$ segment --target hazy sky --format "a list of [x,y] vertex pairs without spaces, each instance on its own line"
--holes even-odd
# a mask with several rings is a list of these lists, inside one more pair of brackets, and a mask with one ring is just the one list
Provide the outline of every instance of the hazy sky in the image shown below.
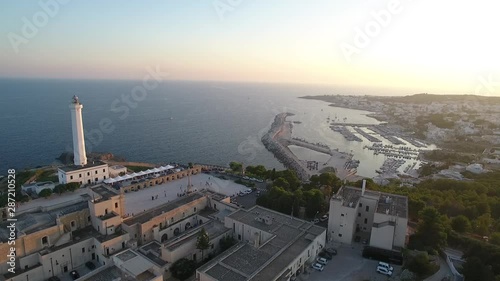
[[134,79],[143,77],[147,66],[157,66],[169,73],[171,79],[192,80],[248,81],[318,83],[371,87],[399,87],[432,93],[447,92],[474,93],[487,81],[500,85],[500,15],[500,1],[403,0],[343,1],[279,0],[233,0],[151,1],[43,0],[37,1],[18,0],[0,2],[0,76],[13,77],[88,78]]

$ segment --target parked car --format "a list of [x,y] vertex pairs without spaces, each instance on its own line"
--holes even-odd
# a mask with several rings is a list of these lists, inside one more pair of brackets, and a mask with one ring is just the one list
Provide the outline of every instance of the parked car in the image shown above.
[[80,276],[80,274],[75,270],[74,270],[70,272],[70,275],[74,281],[75,280],[78,279]]
[[393,271],[394,270],[393,267],[388,264],[389,263],[384,262],[380,262],[379,261],[378,266],[383,267],[384,267],[390,271]]
[[320,222],[321,220],[322,222],[328,220],[328,215],[326,214],[324,215],[320,218]]
[[337,255],[337,250],[333,248],[326,248],[325,251],[330,254],[333,255]]
[[326,258],[327,260],[331,260],[333,256],[327,252],[325,251],[323,251],[321,252],[317,255],[323,258]]
[[316,261],[321,264],[324,265],[326,265],[328,263],[327,259],[320,257],[316,259]]
[[384,275],[392,276],[392,271],[391,271],[385,267],[379,266],[378,265],[376,270],[379,274],[380,273]]
[[324,266],[322,264],[316,263],[312,265],[312,268],[318,271],[322,271],[324,270]]
[[94,263],[90,261],[89,260],[86,264],[85,262],[86,267],[91,270],[94,270],[96,267]]

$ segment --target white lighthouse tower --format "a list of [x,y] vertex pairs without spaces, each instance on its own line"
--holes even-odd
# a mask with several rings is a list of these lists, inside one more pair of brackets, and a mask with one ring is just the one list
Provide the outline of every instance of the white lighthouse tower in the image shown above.
[[85,148],[84,133],[83,128],[82,115],[82,111],[83,105],[79,101],[78,97],[75,95],[71,104],[70,105],[72,124],[73,143],[74,161],[74,165],[79,166],[84,166],[87,164],[87,160]]

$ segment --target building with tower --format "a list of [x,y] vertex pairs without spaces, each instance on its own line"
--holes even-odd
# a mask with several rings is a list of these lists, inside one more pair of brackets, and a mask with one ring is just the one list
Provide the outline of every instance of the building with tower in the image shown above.
[[330,203],[328,230],[328,240],[338,242],[345,244],[352,244],[352,242],[362,242],[370,246],[382,249],[400,251],[405,245],[407,238],[408,210],[408,198],[404,196],[366,190],[366,181],[363,181],[362,188],[344,186],[331,198]]
[[58,168],[58,175],[59,183],[65,184],[67,183],[76,182],[82,184],[94,184],[99,183],[108,178],[109,178],[109,168],[107,164],[100,161],[92,161],[92,163],[87,163],[84,134],[82,112],[83,106],[80,102],[77,96],[74,96],[72,102],[69,107],[71,112],[73,144],[73,151],[74,161],[73,165],[66,166]]

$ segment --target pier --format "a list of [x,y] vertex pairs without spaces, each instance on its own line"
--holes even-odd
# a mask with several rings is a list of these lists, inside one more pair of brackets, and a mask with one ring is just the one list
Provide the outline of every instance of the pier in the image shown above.
[[[298,176],[302,180],[309,180],[310,176],[321,173],[320,167],[331,167],[335,170],[336,174],[340,179],[344,179],[348,177],[353,180],[357,179],[355,173],[359,161],[352,160],[352,155],[334,150],[330,149],[327,145],[320,143],[313,143],[303,139],[295,138],[291,137],[292,133],[293,123],[289,121],[286,121],[286,117],[293,115],[289,113],[281,113],[276,115],[269,131],[263,136],[261,140],[264,145],[286,168],[295,170]],[[294,145],[312,150],[318,152],[330,155],[330,159],[325,163],[321,164],[315,161],[300,160],[287,146]]]
[[377,138],[364,131],[360,128],[358,127],[354,127],[353,129],[367,139],[372,142],[380,142],[382,141]]

